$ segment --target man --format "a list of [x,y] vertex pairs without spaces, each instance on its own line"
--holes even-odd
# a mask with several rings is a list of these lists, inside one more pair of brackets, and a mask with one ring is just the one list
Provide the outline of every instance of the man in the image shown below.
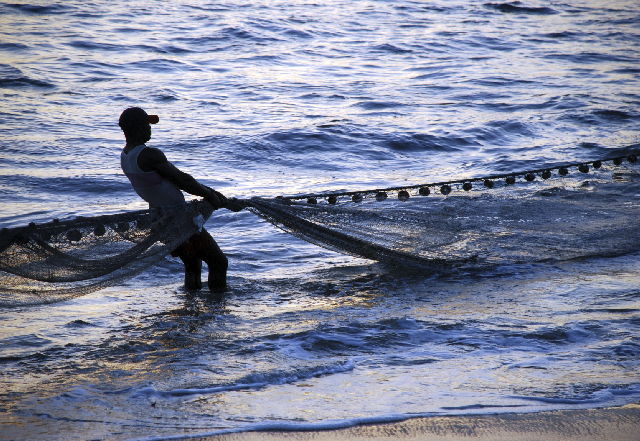
[[[186,202],[182,191],[202,197],[216,209],[224,207],[238,212],[241,207],[218,192],[197,182],[192,176],[181,171],[168,161],[161,150],[144,145],[151,139],[151,125],[159,122],[158,115],[148,115],[142,108],[134,107],[124,110],[119,119],[119,125],[123,131],[126,139],[126,145],[121,154],[121,166],[136,192],[153,207],[174,205]],[[209,270],[208,283],[210,291],[222,291],[226,286],[226,274],[228,266],[228,260],[215,241],[203,227],[201,232],[194,235],[172,252],[172,256],[181,258],[185,266],[185,288],[190,289],[198,289],[202,287],[201,276],[202,260],[206,262]]]

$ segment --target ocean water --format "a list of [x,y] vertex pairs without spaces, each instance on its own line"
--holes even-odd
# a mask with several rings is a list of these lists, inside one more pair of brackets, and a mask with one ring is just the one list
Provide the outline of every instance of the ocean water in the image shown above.
[[[161,148],[175,165],[227,195],[245,198],[402,186],[510,172],[629,154],[640,146],[640,8],[635,1],[570,0],[561,2],[519,1],[257,1],[39,2],[0,2],[0,227],[145,208],[118,167],[124,140],[116,121],[123,108],[135,105],[161,117],[149,145]],[[230,259],[229,290],[222,299],[182,289],[182,264],[172,257],[128,282],[72,300],[48,305],[0,309],[0,439],[168,439],[247,430],[333,428],[433,415],[533,411],[619,405],[640,401],[640,243],[635,251],[494,267],[479,271],[407,272],[387,265],[335,253],[294,238],[248,212],[216,212],[206,225]],[[627,164],[616,175],[632,206],[637,206],[640,167]],[[633,251],[632,237],[610,232],[603,237]],[[591,186],[585,178],[569,177],[566,192]],[[505,188],[505,206],[515,201]]]

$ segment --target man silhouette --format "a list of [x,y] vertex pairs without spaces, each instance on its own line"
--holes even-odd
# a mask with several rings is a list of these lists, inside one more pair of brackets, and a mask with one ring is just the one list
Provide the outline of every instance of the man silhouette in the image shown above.
[[[185,203],[183,192],[202,197],[216,209],[226,208],[236,211],[243,209],[218,192],[200,183],[190,175],[180,170],[169,162],[162,151],[145,145],[151,138],[151,125],[159,122],[158,115],[148,115],[142,108],[132,107],[123,111],[119,119],[119,125],[123,131],[126,139],[126,144],[121,154],[121,167],[139,196],[149,203],[150,208]],[[206,262],[209,270],[208,283],[210,291],[221,291],[225,289],[228,260],[215,241],[203,227],[201,232],[195,234],[171,253],[175,257],[179,257],[185,265],[185,288],[190,289],[202,289],[201,275],[202,261]]]

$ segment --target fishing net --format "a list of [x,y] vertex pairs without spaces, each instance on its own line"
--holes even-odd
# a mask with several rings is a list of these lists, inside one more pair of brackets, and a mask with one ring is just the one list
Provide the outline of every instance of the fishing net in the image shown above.
[[433,272],[465,267],[481,269],[488,266],[532,263],[554,260],[565,260],[596,256],[615,256],[640,250],[640,229],[636,226],[640,215],[640,175],[630,174],[617,176],[625,182],[608,182],[598,179],[559,185],[539,185],[536,190],[529,188],[515,188],[475,194],[455,192],[445,197],[412,195],[404,202],[390,197],[383,201],[364,197],[361,202],[345,201],[337,205],[275,200],[251,200],[250,210],[294,236],[334,251],[389,263],[401,268]]
[[[636,227],[640,214],[640,175],[635,154],[624,157],[495,176],[398,188],[239,200],[241,206],[296,237],[331,250],[378,261],[404,269],[429,273],[459,268],[482,269],[488,266],[522,264],[627,254],[640,250],[640,230]],[[197,201],[180,206],[59,222],[3,230],[0,239],[0,305],[13,305],[51,302],[77,296],[120,283],[156,263],[198,230],[213,211],[207,202]]]
[[5,306],[54,302],[79,296],[110,286],[115,285],[136,275],[155,264],[191,236],[200,230],[213,211],[212,206],[202,200],[180,205],[111,215],[52,222],[38,225],[32,224],[24,228],[3,229],[0,234],[0,304]]

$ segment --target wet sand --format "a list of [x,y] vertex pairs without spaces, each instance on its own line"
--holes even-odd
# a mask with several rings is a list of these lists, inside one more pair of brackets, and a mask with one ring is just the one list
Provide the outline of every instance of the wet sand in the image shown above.
[[357,426],[345,429],[320,431],[248,432],[199,438],[200,441],[265,441],[296,440],[330,441],[337,440],[414,440],[437,441],[453,440],[488,441],[640,441],[640,404],[633,404],[622,407],[584,410],[573,410],[520,414],[479,415],[417,418],[395,423]]

